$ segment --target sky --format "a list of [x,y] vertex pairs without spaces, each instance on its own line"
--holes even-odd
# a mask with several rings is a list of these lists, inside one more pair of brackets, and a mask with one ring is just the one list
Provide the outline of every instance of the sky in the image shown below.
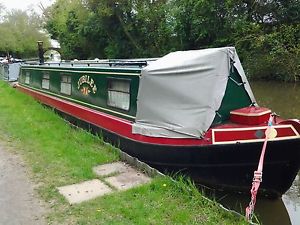
[[26,10],[33,7],[36,12],[41,13],[41,11],[39,7],[39,5],[41,2],[43,6],[46,7],[50,5],[55,1],[53,0],[0,0],[0,3],[7,9],[5,10],[17,9]]

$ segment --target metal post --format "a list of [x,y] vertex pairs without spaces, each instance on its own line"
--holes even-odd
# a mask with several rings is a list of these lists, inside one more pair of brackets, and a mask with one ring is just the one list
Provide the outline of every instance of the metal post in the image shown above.
[[37,41],[38,46],[38,50],[39,60],[40,64],[44,64],[44,52],[43,45],[43,41]]

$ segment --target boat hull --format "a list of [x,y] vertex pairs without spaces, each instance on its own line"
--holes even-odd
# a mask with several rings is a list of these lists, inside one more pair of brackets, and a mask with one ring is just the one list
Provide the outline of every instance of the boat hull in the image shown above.
[[[85,122],[65,113],[59,112],[64,118],[78,126],[82,127],[89,130],[95,134],[101,134],[105,141],[109,142],[115,146],[118,146],[121,150],[166,174],[173,174],[177,173],[189,176],[195,183],[202,186],[225,191],[244,193],[249,193],[252,184],[253,174],[257,168],[263,142],[258,142],[216,145],[186,146],[176,146],[153,144],[141,142],[124,137],[95,125]],[[292,184],[300,168],[300,139],[291,139],[289,140],[273,141],[268,143],[264,162],[263,179],[259,191],[261,195],[270,198],[278,198],[287,191]]]
[[[254,170],[256,170],[262,147],[263,141],[244,143],[210,144],[204,144],[198,140],[169,140],[169,144],[164,138],[155,139],[131,134],[131,123],[107,115],[76,104],[23,87],[19,86],[20,90],[31,95],[41,102],[56,109],[60,114],[73,123],[78,126],[86,128],[94,133],[100,133],[105,140],[122,149],[121,150],[158,169],[163,172],[172,173],[180,172],[189,175],[195,182],[209,187],[238,192],[249,192],[251,187],[252,179]],[[263,195],[273,197],[279,197],[289,189],[300,168],[300,137],[290,139],[271,141],[268,142],[264,165],[263,180],[260,191]]]
[[[253,173],[257,168],[263,142],[236,144],[197,146],[176,146],[156,145],[138,142],[134,141],[100,129],[106,140],[118,145],[125,152],[143,161],[164,173],[169,173],[173,174],[179,172],[189,176],[197,183],[208,187],[237,192],[249,193],[252,183]],[[300,139],[292,139],[273,142],[269,142],[267,148],[265,158],[263,174],[263,179],[260,189],[260,193],[271,198],[279,197],[287,191],[296,177],[300,167],[300,152],[297,146],[300,146]],[[95,127],[94,130],[100,130]]]

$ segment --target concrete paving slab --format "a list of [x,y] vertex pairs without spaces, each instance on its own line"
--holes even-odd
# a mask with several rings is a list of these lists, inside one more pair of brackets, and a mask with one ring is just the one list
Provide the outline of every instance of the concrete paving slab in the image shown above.
[[58,187],[59,192],[68,200],[70,204],[74,204],[93,199],[95,198],[112,192],[112,189],[99,180],[98,179],[94,179],[94,180],[87,181],[77,184],[70,185],[61,187]]
[[143,184],[147,183],[151,181],[151,178],[142,173],[135,170],[131,168],[131,169],[125,172],[118,175],[106,178],[105,179],[106,183],[107,182],[114,187],[119,190],[126,190]]
[[115,163],[111,163],[97,166],[93,168],[94,173],[98,175],[103,177],[108,176],[115,174],[123,173],[133,169],[127,164],[123,162],[113,162]]

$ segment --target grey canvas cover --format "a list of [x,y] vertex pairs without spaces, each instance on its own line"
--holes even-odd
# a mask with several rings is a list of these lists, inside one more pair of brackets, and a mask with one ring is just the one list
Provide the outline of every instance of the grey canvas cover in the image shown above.
[[204,132],[208,130],[213,121],[217,111],[220,107],[222,100],[224,96],[230,72],[231,62],[235,66],[243,82],[245,82],[245,88],[252,102],[256,102],[234,47],[226,47],[222,48],[214,48],[201,50],[181,51],[171,53],[161,58],[142,69],[138,95],[136,120],[133,126],[132,133],[155,137],[180,138],[201,138]]

